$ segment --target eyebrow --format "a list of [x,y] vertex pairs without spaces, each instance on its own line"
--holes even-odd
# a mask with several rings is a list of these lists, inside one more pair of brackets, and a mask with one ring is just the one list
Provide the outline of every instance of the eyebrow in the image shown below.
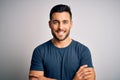
[[[50,20],[53,21],[60,21],[58,20],[54,19],[56,20]],[[61,20],[64,21],[70,21],[68,20]]]
[[53,21],[60,21],[58,20],[50,20]]

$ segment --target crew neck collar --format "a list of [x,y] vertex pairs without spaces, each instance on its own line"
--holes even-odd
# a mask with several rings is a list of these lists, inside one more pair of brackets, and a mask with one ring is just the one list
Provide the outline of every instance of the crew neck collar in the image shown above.
[[65,47],[60,48],[54,45],[53,41],[52,43],[52,38],[50,41],[53,46],[58,49],[64,49],[69,47],[70,45],[71,47],[71,43],[72,44],[74,40],[72,38],[70,43],[68,43],[70,44]]

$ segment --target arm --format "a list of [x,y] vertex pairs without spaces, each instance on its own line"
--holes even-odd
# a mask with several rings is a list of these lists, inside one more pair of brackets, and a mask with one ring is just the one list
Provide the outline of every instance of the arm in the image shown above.
[[31,70],[29,73],[29,80],[55,80],[57,79],[48,78],[44,76],[44,72],[42,71]]
[[90,70],[91,74],[92,75],[86,75],[86,80],[95,80],[96,78],[96,76],[94,68],[87,68],[89,72]]
[[87,67],[87,65],[83,65],[83,67],[82,65],[76,73],[73,79],[74,80],[95,80],[95,76],[96,78],[94,68]]
[[[43,66],[43,59],[42,61],[43,56],[41,50],[41,48],[40,50],[37,46],[37,49],[36,47],[33,53],[31,63],[29,75],[29,80],[56,80],[54,79],[45,77],[44,75],[44,71],[42,71],[44,67]],[[41,70],[41,71],[40,72],[40,70]]]

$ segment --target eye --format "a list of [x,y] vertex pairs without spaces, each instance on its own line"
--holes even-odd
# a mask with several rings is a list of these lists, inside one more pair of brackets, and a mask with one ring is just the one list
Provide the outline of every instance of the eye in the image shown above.
[[68,24],[68,20],[64,20],[63,23],[64,24]]
[[58,24],[59,22],[55,20],[51,22],[54,24]]

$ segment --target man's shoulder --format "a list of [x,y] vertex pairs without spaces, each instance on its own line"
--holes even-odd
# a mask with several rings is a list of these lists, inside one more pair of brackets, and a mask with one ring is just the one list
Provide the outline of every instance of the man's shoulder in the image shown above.
[[78,46],[82,46],[80,47],[85,46],[84,44],[79,41],[75,40],[73,40],[74,45]]
[[88,47],[84,44],[76,40],[73,40],[73,43],[76,48],[83,49],[88,49]]
[[51,40],[49,40],[43,43],[38,45],[35,49],[38,49],[45,48],[49,45],[51,44]]

